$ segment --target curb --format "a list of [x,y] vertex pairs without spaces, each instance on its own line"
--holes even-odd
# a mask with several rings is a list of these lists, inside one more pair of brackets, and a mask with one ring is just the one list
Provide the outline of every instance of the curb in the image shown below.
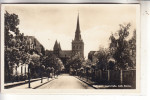
[[[7,89],[17,86],[23,85],[28,83],[28,80],[23,81],[25,82],[13,84],[11,85],[7,85],[3,87],[6,89]],[[37,79],[35,80],[31,80],[30,83],[40,80],[42,79]]]
[[76,78],[90,86],[95,89],[99,89],[97,88],[85,81],[77,77]]
[[39,85],[31,89],[36,89],[42,86],[43,85],[44,85],[54,80],[54,79],[50,80],[49,81]]
[[94,88],[95,89],[133,89],[135,88],[131,88],[119,87],[105,87],[97,88],[87,82],[83,80],[78,77],[76,77],[76,78],[90,86]]

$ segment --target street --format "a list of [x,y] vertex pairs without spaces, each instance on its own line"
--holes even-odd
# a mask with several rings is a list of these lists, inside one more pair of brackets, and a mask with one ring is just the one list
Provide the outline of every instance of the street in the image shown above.
[[71,76],[68,74],[63,74],[59,76],[57,76],[59,77],[50,82],[38,88],[39,89],[93,89],[93,88],[84,83],[78,79],[73,76]]

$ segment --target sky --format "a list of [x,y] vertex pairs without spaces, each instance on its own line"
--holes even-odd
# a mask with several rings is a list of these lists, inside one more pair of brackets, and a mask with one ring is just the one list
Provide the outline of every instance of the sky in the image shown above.
[[78,12],[79,14],[80,28],[81,32],[81,36],[84,42],[84,54],[87,59],[87,57],[89,52],[91,51],[95,51],[99,50],[99,46],[100,47],[108,48],[110,42],[109,38],[111,34],[117,32],[119,29],[119,24],[126,24],[130,22],[131,24],[130,32],[130,36],[128,37],[131,37],[133,33],[133,30],[136,29],[137,8],[139,7],[138,5],[124,4],[70,4],[25,4],[27,5],[22,4],[16,5],[18,4],[14,4],[9,5],[5,5],[3,9],[7,11],[10,13],[14,13],[18,15],[20,20],[20,24],[18,26],[20,30],[20,32],[25,34],[26,35],[31,36],[35,36],[38,40],[45,48],[49,50],[53,50],[53,47],[56,40],[60,42],[62,50],[71,50],[71,43],[75,36],[75,33],[77,21]]

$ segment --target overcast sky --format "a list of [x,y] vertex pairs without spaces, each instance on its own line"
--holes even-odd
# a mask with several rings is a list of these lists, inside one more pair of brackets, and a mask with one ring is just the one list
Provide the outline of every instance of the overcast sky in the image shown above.
[[71,43],[73,39],[74,39],[78,12],[79,12],[80,27],[81,31],[81,36],[84,42],[85,46],[85,56],[87,57],[89,51],[95,51],[99,49],[99,47],[103,47],[107,48],[109,45],[109,38],[111,34],[111,33],[115,33],[119,28],[119,24],[129,23],[130,22],[131,23],[131,27],[130,32],[132,37],[133,30],[136,29],[136,11],[137,5],[126,5],[120,4],[113,5],[109,4],[105,5],[99,4],[81,4],[83,5],[77,4],[49,4],[41,5],[37,4],[35,5],[31,4],[25,5],[18,4],[20,5],[9,5],[5,6],[5,10],[9,12],[10,13],[14,13],[18,15],[20,20],[19,28],[21,33],[23,33],[26,35],[31,36],[35,36],[38,40],[45,48],[49,50],[53,50],[53,47],[56,40],[56,38],[58,42],[60,42],[62,50],[71,50]]

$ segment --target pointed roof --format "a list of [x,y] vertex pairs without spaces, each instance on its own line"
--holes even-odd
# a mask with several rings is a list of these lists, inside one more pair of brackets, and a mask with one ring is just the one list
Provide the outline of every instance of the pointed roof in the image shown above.
[[58,43],[59,50],[61,50],[61,46],[59,41],[59,45]]
[[56,39],[53,50],[57,50],[59,48],[57,40]]
[[81,40],[80,28],[79,19],[79,14],[78,12],[77,23],[75,34],[75,39],[73,40]]
[[60,42],[58,43],[56,39],[53,50],[61,50]]

